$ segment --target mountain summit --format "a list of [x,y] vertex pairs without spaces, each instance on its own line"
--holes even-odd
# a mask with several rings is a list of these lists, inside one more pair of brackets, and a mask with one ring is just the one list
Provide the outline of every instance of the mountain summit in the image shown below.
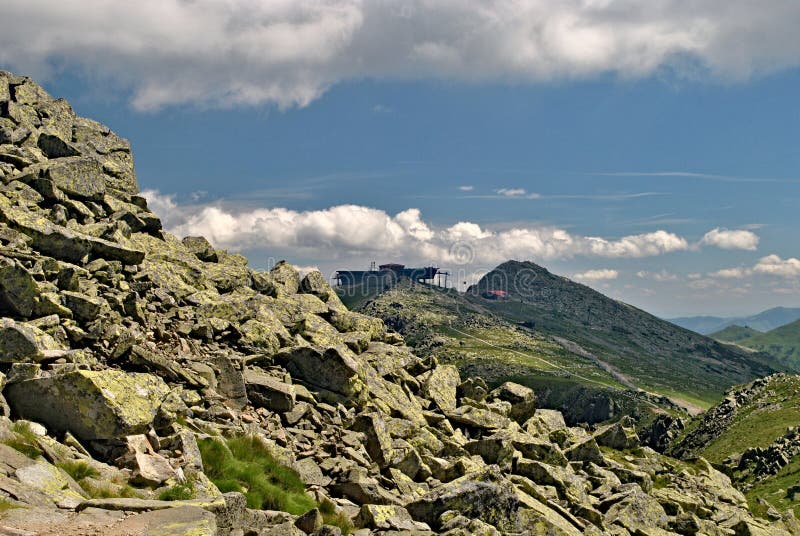
[[[712,401],[731,385],[748,381],[771,372],[767,357],[735,348],[677,326],[630,305],[610,298],[584,285],[554,274],[532,262],[507,261],[497,267],[468,289],[467,296],[472,303],[479,302],[493,313],[508,320],[532,326],[537,330],[573,341],[643,389],[665,394],[686,395],[694,399]],[[505,300],[486,300],[486,294],[494,290],[505,291],[509,297]]]

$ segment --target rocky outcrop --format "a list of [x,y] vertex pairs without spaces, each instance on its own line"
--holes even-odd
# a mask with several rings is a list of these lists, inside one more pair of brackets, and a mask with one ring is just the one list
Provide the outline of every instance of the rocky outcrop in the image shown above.
[[[0,497],[9,507],[0,523],[8,533],[119,534],[340,534],[337,524],[355,526],[357,534],[656,534],[665,531],[719,534],[746,529],[786,535],[797,528],[790,519],[769,521],[753,518],[728,478],[704,463],[685,464],[640,446],[628,425],[590,431],[568,427],[559,411],[537,409],[533,390],[511,382],[491,390],[478,378],[462,382],[456,368],[418,357],[380,319],[348,311],[318,271],[302,276],[285,261],[268,271],[251,270],[242,256],[216,249],[202,237],[179,239],[165,231],[138,192],[128,143],[97,123],[77,117],[66,102],[52,98],[31,80],[0,72],[0,335],[0,381],[10,417],[0,417]],[[270,453],[278,472],[302,479],[307,507],[292,513],[266,509],[247,486],[222,494],[237,485],[234,476],[214,472],[238,467],[203,459],[203,447],[233,457],[219,438],[245,437]],[[248,452],[237,452],[239,464],[253,463]]]

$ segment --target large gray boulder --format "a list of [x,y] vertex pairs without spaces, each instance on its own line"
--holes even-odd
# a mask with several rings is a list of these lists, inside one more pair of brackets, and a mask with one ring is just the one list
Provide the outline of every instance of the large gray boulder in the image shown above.
[[314,387],[348,397],[355,396],[364,389],[362,368],[357,358],[347,347],[341,345],[323,350],[308,346],[301,346],[282,350],[274,356],[275,361],[285,367],[293,376]]
[[495,469],[490,468],[482,473],[465,476],[443,485],[405,506],[414,520],[426,523],[435,529],[441,526],[440,516],[447,511],[454,510],[469,518],[477,518],[496,527],[501,530],[510,531],[514,529],[517,523],[517,516],[520,506],[518,497],[514,491],[514,486]]
[[127,373],[117,370],[91,371],[80,370],[56,376],[31,379],[10,385],[3,392],[12,408],[19,416],[45,424],[48,429],[61,433],[69,432],[82,440],[109,439],[146,432],[152,423],[163,400],[170,391],[168,387],[160,377],[142,373]]
[[4,363],[25,362],[39,362],[53,353],[63,351],[62,347],[47,333],[33,326],[3,317],[0,321],[0,362]]
[[288,412],[295,408],[296,394],[294,386],[283,382],[263,372],[252,369],[247,369],[244,373],[244,381],[246,386],[248,398],[251,404],[257,407],[263,407],[278,412]]

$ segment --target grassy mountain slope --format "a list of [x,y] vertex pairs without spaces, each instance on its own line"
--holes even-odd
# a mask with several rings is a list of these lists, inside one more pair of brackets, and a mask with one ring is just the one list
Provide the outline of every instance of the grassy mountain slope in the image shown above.
[[733,317],[729,318],[710,316],[683,317],[668,319],[672,323],[699,333],[708,335],[719,331],[733,325],[746,326],[759,331],[765,332],[790,323],[800,319],[800,308],[775,307],[754,315],[743,317]]
[[[713,335],[715,339],[724,341],[733,342],[741,346],[769,354],[775,358],[777,362],[776,368],[793,372],[800,372],[800,320],[761,334],[751,329],[748,336],[744,336],[748,328],[740,328],[736,330],[729,328]],[[741,338],[736,338],[738,334]]]
[[[468,301],[481,305],[499,317],[512,322],[526,323],[541,332],[573,341],[589,352],[610,370],[614,370],[645,390],[706,406],[718,399],[727,387],[770,373],[768,357],[718,342],[667,322],[632,306],[609,298],[585,286],[556,275],[533,263],[510,261],[497,267],[466,292]],[[482,296],[486,291],[500,289],[509,292],[510,300],[487,300]]]
[[678,412],[669,401],[638,392],[623,378],[573,343],[515,324],[491,312],[482,302],[469,300],[461,293],[420,284],[412,286],[406,282],[379,293],[355,287],[339,290],[339,294],[349,306],[355,305],[360,311],[382,318],[390,326],[400,332],[419,355],[432,357],[457,365],[465,376],[482,376],[492,387],[506,381],[514,381],[534,388],[542,406],[562,410],[569,422],[599,422],[625,414],[638,415],[643,418],[651,415],[653,410]]
[[732,325],[710,335],[709,336],[714,339],[723,342],[739,343],[763,333],[761,332],[746,326]]
[[[800,515],[800,493],[795,494],[791,488],[800,484],[800,438],[793,436],[789,429],[800,426],[800,375],[777,374],[730,390],[722,402],[689,423],[684,432],[672,445],[669,453],[684,458],[702,456],[727,472],[744,491],[755,509],[763,508],[763,504],[759,505],[757,499],[762,499],[781,510],[791,507]],[[742,455],[749,449],[760,449],[754,457],[768,462],[754,470],[751,464],[741,463]]]

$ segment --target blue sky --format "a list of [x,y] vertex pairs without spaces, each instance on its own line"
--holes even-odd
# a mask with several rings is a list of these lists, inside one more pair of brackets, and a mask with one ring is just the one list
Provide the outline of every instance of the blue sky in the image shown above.
[[[233,44],[221,61],[195,35],[207,24],[211,42],[218,24],[181,3],[162,2],[157,23],[138,12],[127,13],[112,47],[97,37],[80,39],[104,18],[121,16],[96,5],[94,23],[40,0],[10,4],[10,18],[19,34],[0,36],[0,67],[37,77],[53,95],[68,98],[78,113],[104,122],[132,142],[140,185],[169,228],[181,234],[206,234],[219,246],[245,252],[257,268],[281,258],[325,271],[366,266],[372,260],[440,264],[468,281],[507,258],[530,260],[662,316],[705,313],[742,314],[777,305],[800,305],[800,266],[797,237],[800,200],[800,109],[800,44],[794,34],[800,10],[777,0],[770,14],[755,17],[744,2],[724,3],[730,11],[716,15],[720,2],[702,1],[694,11],[678,2],[669,15],[626,2],[569,2],[561,20],[541,9],[541,2],[488,2],[490,16],[468,2],[452,2],[451,13],[412,1],[408,12],[379,11],[382,3],[330,2],[331,12],[308,6],[248,1],[220,16],[235,21],[250,15],[266,24],[309,19],[275,35],[258,32],[239,50]],[[483,38],[474,42],[449,32],[447,22],[431,30],[425,17],[446,16]],[[24,31],[41,32],[37,47],[21,47]],[[163,40],[161,47],[117,45],[136,40]],[[485,38],[486,16],[505,33]],[[753,37],[734,33],[745,20],[752,25]],[[329,55],[319,51],[344,39],[349,41]],[[253,57],[252,43],[266,45]],[[185,19],[199,16],[194,30]],[[56,36],[47,42],[48,22]],[[220,3],[202,0],[211,11]],[[513,8],[529,7],[514,18]],[[517,18],[531,22],[519,30]]]

